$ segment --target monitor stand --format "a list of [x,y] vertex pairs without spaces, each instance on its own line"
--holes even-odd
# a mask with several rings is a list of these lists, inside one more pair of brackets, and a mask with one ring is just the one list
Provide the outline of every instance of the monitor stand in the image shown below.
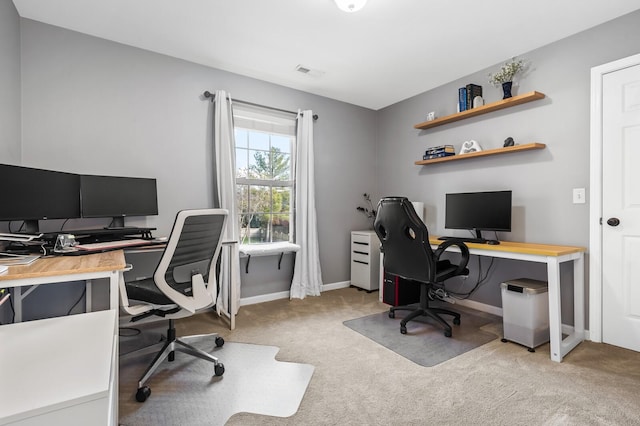
[[39,234],[39,220],[35,219],[33,220],[24,220],[23,228],[20,232],[28,234]]
[[476,238],[468,237],[440,237],[439,240],[448,240],[453,239],[469,243],[485,244],[494,245],[499,244],[499,240],[492,240],[486,239],[482,237],[481,230],[475,229]]
[[123,229],[125,228],[124,221],[124,216],[116,216],[118,217],[113,217],[111,223],[104,229],[114,230]]

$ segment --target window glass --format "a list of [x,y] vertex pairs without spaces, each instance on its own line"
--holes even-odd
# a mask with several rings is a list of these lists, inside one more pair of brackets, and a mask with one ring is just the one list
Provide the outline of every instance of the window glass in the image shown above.
[[293,209],[294,203],[293,156],[295,140],[295,119],[291,117],[283,117],[280,113],[273,115],[268,111],[257,110],[251,107],[245,110],[234,105],[234,112],[236,147],[236,177],[237,219],[240,227],[242,244],[266,243],[285,241],[290,241],[293,236]]

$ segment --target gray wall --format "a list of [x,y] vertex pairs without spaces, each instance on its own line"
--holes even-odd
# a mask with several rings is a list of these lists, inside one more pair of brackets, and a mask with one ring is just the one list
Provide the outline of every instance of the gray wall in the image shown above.
[[[379,111],[378,156],[377,180],[379,195],[404,194],[414,201],[424,201],[426,221],[431,233],[437,235],[470,235],[464,232],[444,229],[444,194],[450,192],[513,189],[513,228],[511,233],[499,233],[500,239],[589,247],[589,204],[572,204],[572,188],[589,188],[590,67],[605,63],[640,52],[640,12],[636,12],[536,50],[518,55],[532,63],[532,69],[517,82],[516,95],[535,90],[546,94],[545,99],[423,131],[413,129],[413,125],[425,121],[428,112],[435,111],[439,117],[455,113],[458,88],[470,83],[483,85],[486,103],[502,99],[501,89],[495,88],[487,82],[487,73],[496,71],[501,63]],[[463,141],[474,139],[485,149],[499,148],[507,136],[511,136],[520,144],[539,142],[547,145],[547,149],[425,166],[414,165],[427,147],[452,143],[458,151]],[[505,279],[521,277],[546,278],[545,269],[527,263],[496,261],[499,270],[472,299],[495,306],[501,306],[499,283]],[[571,314],[570,285],[571,271],[563,270],[563,314]],[[563,315],[565,322],[572,323],[571,316]],[[459,284],[465,289],[470,287],[468,282]],[[478,273],[474,264],[473,273]]]
[[[331,283],[349,280],[349,231],[366,226],[366,221],[355,209],[363,192],[373,192],[375,184],[376,112],[340,102],[81,34],[29,20],[22,19],[21,24],[22,49],[23,109],[22,161],[23,165],[86,173],[154,177],[158,179],[159,216],[128,222],[134,225],[146,225],[158,228],[157,235],[168,235],[177,209],[211,206],[211,104],[201,96],[205,90],[225,89],[234,98],[288,110],[311,109],[320,117],[314,129],[316,183],[320,254],[324,283]],[[252,294],[260,294],[259,290],[249,290],[249,285],[260,285],[259,261],[242,285]],[[280,290],[288,289],[291,272],[282,270]],[[60,226],[55,221],[40,226]],[[65,229],[82,225],[70,222]]]
[[[19,17],[13,3],[8,0],[0,0],[0,59],[0,112],[0,163],[20,164],[21,115],[20,86],[21,82],[20,71],[20,46]],[[7,303],[0,308],[0,323],[10,322],[11,313]],[[6,223],[0,223],[0,232],[7,231]]]
[[20,90],[21,81],[20,72],[20,46],[19,17],[13,3],[8,0],[0,0],[0,55],[1,59],[0,64],[0,103],[0,163],[20,164],[21,119],[20,114],[21,109]]
[[[2,151],[3,161],[77,172],[157,177],[159,186],[160,216],[129,223],[159,227],[158,235],[168,234],[176,210],[211,205],[210,133],[211,105],[200,96],[204,90],[226,89],[235,98],[290,110],[311,109],[321,117],[315,124],[316,171],[321,263],[325,284],[349,280],[349,231],[369,227],[366,218],[355,211],[365,191],[374,194],[374,202],[384,195],[401,194],[425,203],[427,224],[433,234],[452,234],[443,225],[445,192],[509,188],[514,191],[513,232],[499,235],[503,239],[588,246],[588,204],[572,205],[571,190],[575,187],[589,188],[589,68],[639,52],[640,15],[639,11],[535,51],[521,53],[534,65],[530,73],[519,81],[516,93],[538,90],[548,96],[543,100],[425,131],[413,130],[413,124],[423,121],[430,110],[441,116],[455,112],[457,88],[469,82],[483,85],[487,103],[501,98],[500,91],[486,83],[486,75],[500,64],[376,112],[340,102],[31,21],[19,20],[20,34],[16,29],[16,13],[9,1],[0,5],[1,53],[15,59],[0,65],[0,84],[7,87],[12,97],[0,99],[0,115],[11,124],[0,132],[3,139],[22,138],[22,147],[12,144],[9,153]],[[548,146],[543,150],[422,167],[413,164],[427,147],[452,143],[458,148],[464,140],[475,139],[486,149],[499,147],[508,135],[518,143],[541,142]],[[544,278],[545,268],[520,262],[500,261],[488,284],[473,297],[479,302],[501,306],[497,283],[521,276]],[[245,296],[263,294],[258,286],[263,275],[273,283],[271,261],[265,260],[251,266]],[[270,284],[267,292],[286,290],[291,270],[282,271],[280,284]],[[569,322],[571,302],[564,298],[565,322]],[[571,277],[571,272],[563,268],[563,286]],[[21,97],[12,92],[23,80]],[[21,58],[15,50],[21,41]],[[43,226],[60,226],[54,221]],[[563,296],[572,289],[565,285]]]

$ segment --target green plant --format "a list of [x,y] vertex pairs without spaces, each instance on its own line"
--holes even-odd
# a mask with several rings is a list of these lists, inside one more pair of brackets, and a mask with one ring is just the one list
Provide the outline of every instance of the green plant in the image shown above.
[[503,83],[512,81],[514,76],[520,72],[524,70],[525,65],[525,61],[521,59],[516,60],[516,57],[513,57],[510,61],[506,62],[497,73],[493,74],[489,73],[489,83],[497,87],[498,87]]

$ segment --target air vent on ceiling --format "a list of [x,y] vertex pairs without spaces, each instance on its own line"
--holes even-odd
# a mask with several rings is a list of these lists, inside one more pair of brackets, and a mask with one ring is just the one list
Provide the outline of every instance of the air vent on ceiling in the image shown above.
[[307,66],[301,65],[300,64],[295,67],[296,71],[310,77],[318,78],[323,76],[326,72],[318,70]]
[[310,68],[305,67],[301,65],[297,65],[296,67],[296,71],[297,71],[304,74],[308,74],[311,70]]

